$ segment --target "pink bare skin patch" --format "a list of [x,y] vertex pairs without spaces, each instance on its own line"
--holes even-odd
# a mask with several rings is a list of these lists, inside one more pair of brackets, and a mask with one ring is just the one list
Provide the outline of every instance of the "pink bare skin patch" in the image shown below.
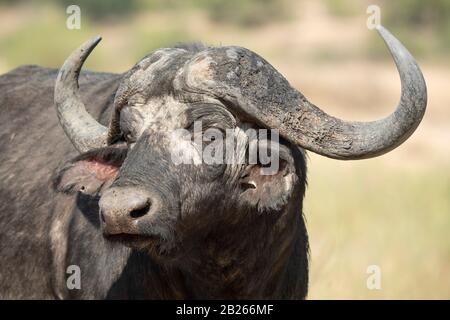
[[126,151],[110,148],[98,151],[95,151],[90,154],[83,154],[80,159],[75,159],[67,164],[59,173],[55,181],[55,186],[57,190],[67,193],[80,192],[87,194],[98,194],[112,184],[117,176],[120,168],[126,156]]
[[109,163],[102,161],[104,159],[93,158],[95,159],[89,160],[81,161],[81,163],[85,168],[87,170],[91,172],[95,175],[97,179],[104,181],[112,179],[116,177],[121,164],[120,163],[114,164]]

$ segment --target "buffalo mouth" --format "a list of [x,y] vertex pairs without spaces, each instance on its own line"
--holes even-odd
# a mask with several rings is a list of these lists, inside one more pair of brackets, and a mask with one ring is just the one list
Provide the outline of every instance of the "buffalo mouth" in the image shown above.
[[180,247],[174,244],[173,242],[156,235],[138,235],[134,234],[118,233],[120,234],[109,235],[103,234],[103,236],[106,240],[111,242],[111,243],[123,245],[134,250],[140,251],[144,252],[148,254],[153,258],[162,263],[172,262],[177,261],[180,257]]
[[104,234],[105,239],[114,243],[120,243],[128,247],[136,249],[155,249],[161,242],[161,238],[157,236],[149,235],[141,235],[133,234],[119,233],[121,234],[108,235]]
[[116,244],[121,244],[132,249],[145,252],[149,254],[154,258],[162,261],[166,261],[167,259],[174,258],[177,254],[177,250],[173,244],[169,241],[165,240],[161,237],[156,235],[141,235],[121,233],[120,234],[108,235],[105,234],[103,235],[106,240]]

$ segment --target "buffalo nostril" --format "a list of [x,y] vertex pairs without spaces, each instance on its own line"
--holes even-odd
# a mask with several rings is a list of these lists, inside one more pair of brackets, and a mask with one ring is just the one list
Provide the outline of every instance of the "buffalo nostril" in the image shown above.
[[143,207],[135,209],[130,212],[130,216],[135,219],[138,218],[139,218],[145,215],[149,212],[151,206],[151,202],[149,201],[147,201]]
[[100,214],[101,220],[104,224],[105,223],[105,219],[104,214],[102,211]]

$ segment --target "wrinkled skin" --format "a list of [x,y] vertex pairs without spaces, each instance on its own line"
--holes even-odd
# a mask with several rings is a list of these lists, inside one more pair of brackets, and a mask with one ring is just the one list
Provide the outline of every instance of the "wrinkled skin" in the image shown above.
[[[232,108],[210,97],[184,91],[179,69],[201,49],[195,46],[160,50],[145,58],[126,74],[120,75],[81,72],[80,91],[89,112],[104,125],[108,125],[112,114],[110,146],[77,155],[59,127],[53,108],[53,88],[57,71],[36,67],[23,67],[0,77],[0,104],[2,108],[0,150],[0,255],[2,262],[0,273],[0,298],[305,298],[307,293],[308,271],[308,240],[302,213],[302,205],[306,181],[305,152],[280,138],[281,165],[278,173],[271,176],[261,176],[259,165],[175,165],[171,160],[171,143],[182,144],[172,140],[170,134],[174,129],[183,128],[190,130],[193,121],[200,120],[207,128],[233,129],[239,155],[244,158],[249,144],[243,130],[259,126],[231,112]],[[107,212],[127,202],[129,194],[144,194],[152,200],[150,212],[132,224],[115,224],[114,232],[107,232],[108,216],[99,215],[99,211]],[[70,265],[79,265],[82,273],[80,290],[67,290],[65,269]],[[249,178],[256,183],[256,188],[248,188]],[[194,150],[196,146],[192,143],[185,147]]]

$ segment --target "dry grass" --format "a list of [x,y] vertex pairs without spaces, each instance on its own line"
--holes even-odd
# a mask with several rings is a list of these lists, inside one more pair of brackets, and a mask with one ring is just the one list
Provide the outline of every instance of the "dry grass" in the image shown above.
[[[406,167],[389,165],[387,159],[376,159],[359,162],[337,162],[311,155],[309,178],[310,183],[305,201],[305,209],[311,241],[311,262],[312,266],[310,298],[370,299],[375,298],[415,299],[450,298],[450,236],[448,232],[450,225],[450,180],[448,175],[450,164],[436,167]],[[377,265],[381,268],[382,278],[382,290],[368,290],[366,286],[367,275],[366,270],[369,265]]]

